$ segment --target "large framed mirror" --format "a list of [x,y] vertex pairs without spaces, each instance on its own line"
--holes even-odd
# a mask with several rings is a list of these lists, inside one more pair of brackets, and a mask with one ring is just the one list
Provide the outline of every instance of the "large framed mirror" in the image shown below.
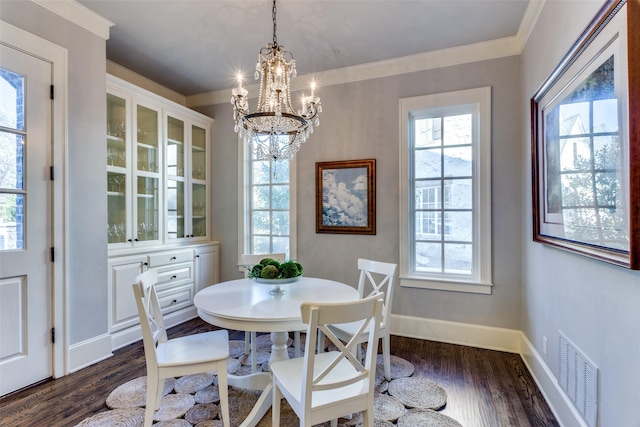
[[531,107],[534,241],[543,243],[632,269],[640,269],[640,36],[640,2],[615,0],[606,2],[569,51],[531,99]]

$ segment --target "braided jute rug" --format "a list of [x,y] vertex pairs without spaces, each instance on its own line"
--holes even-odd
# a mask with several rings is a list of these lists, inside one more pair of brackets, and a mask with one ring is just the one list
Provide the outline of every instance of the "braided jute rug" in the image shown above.
[[[413,377],[414,367],[409,361],[391,355],[391,382],[385,380],[382,356],[378,354],[375,384],[374,409],[374,427],[461,427],[460,423],[437,411],[446,405],[446,392],[442,387],[423,378]],[[154,427],[222,427],[216,372],[209,372],[165,380],[161,405],[154,415]],[[96,414],[80,422],[76,427],[142,427],[144,419],[144,408],[146,397],[146,377],[139,377],[118,386],[106,399],[107,410]],[[252,409],[261,392],[229,387],[230,423],[232,427],[239,426]],[[243,354],[244,345],[243,341],[230,341],[230,348],[234,349],[227,368],[230,374],[242,375],[250,372],[250,359]],[[284,399],[281,408],[281,427],[299,427],[299,419]],[[362,427],[362,413],[352,414],[351,419],[341,418],[337,422],[340,427]],[[271,408],[259,423],[257,427],[271,427]],[[265,362],[257,367],[264,372],[269,368]],[[258,348],[260,363],[265,349]],[[327,427],[331,424],[327,422],[320,427]]]

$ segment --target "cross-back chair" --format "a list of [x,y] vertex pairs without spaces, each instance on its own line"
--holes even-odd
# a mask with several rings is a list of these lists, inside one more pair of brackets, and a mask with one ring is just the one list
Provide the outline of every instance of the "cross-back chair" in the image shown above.
[[147,371],[147,389],[144,427],[152,426],[154,413],[160,407],[165,378],[176,377],[212,371],[217,371],[223,426],[229,427],[229,414],[227,368],[227,361],[229,357],[228,330],[219,330],[176,338],[168,339],[165,325],[155,287],[158,280],[156,269],[151,269],[137,276],[133,288],[141,324]]
[[[364,426],[372,427],[374,420],[373,406],[376,360],[376,353],[374,347],[378,339],[379,328],[370,328],[371,324],[376,325],[381,321],[383,301],[381,295],[377,294],[366,298],[351,302],[335,303],[319,303],[307,302],[302,304],[301,311],[303,322],[307,325],[304,357],[275,362],[271,366],[273,385],[272,426],[279,426],[281,398],[285,398],[299,418],[301,427],[308,427],[330,420],[333,427],[337,426],[337,418],[363,411]],[[361,326],[351,339],[344,343],[328,328],[329,324],[358,322]],[[315,353],[319,331],[337,347],[337,351]],[[364,363],[354,355],[354,348],[360,344],[362,334],[369,336],[365,340],[368,344]],[[366,333],[370,329],[372,333]]]
[[[384,375],[387,380],[391,380],[390,363],[390,318],[393,296],[394,279],[397,267],[397,264],[383,262],[365,259],[358,259],[358,267],[360,274],[358,285],[358,291],[361,298],[381,293],[385,294],[381,321],[379,324],[379,335],[382,340],[383,346],[383,353]],[[342,340],[348,340],[355,332],[359,330],[360,322],[353,322],[344,324],[336,324],[329,326],[329,329]],[[356,346],[357,354],[360,354],[360,349]],[[376,341],[375,345],[376,351],[378,346]],[[366,339],[366,334],[361,339]]]

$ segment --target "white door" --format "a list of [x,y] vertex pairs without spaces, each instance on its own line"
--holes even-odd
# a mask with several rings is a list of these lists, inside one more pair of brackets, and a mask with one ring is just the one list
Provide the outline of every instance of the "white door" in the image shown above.
[[52,196],[50,175],[51,155],[51,108],[50,91],[52,76],[50,63],[7,46],[0,44],[0,396],[52,376],[53,370],[52,320],[51,213]]

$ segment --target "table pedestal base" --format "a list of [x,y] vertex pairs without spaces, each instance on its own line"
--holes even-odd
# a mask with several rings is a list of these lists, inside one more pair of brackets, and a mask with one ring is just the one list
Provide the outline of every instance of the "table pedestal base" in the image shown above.
[[270,336],[272,342],[271,353],[269,359],[269,365],[275,362],[289,359],[287,348],[287,342],[289,337],[288,332],[271,332]]
[[[254,390],[261,390],[262,392],[258,400],[251,411],[239,427],[255,427],[266,414],[272,403],[272,382],[271,375],[265,371],[244,376],[229,375],[228,382],[230,386]],[[269,360],[269,365],[277,361],[289,359],[287,348],[288,332],[272,332],[270,335],[272,341],[271,354]]]
[[244,376],[229,375],[228,380],[229,386],[253,390],[261,390],[262,392],[258,400],[255,404],[251,411],[239,427],[255,427],[266,414],[272,403],[272,382],[270,373],[264,372],[260,372]]

